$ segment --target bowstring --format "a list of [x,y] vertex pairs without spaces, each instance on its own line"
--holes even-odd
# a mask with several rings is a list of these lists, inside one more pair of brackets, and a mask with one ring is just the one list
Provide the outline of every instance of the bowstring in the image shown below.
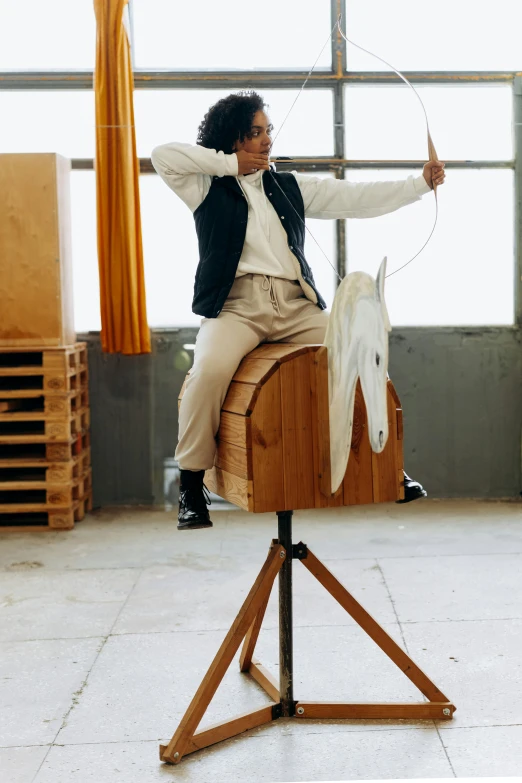
[[291,112],[295,104],[299,98],[301,94],[324,50],[331,38],[340,18],[340,14],[333,26],[331,31],[319,54],[309,72],[305,80],[302,85],[298,94],[294,100],[281,125],[280,126],[278,131],[271,144],[271,148],[275,143],[275,142]]
[[[271,143],[270,150],[272,149],[282,129],[292,110],[304,89],[325,48],[330,41],[339,20],[336,20],[329,35],[300,89],[284,119]],[[271,169],[269,169],[270,176],[290,205],[315,243],[334,271],[340,282],[342,279],[337,269],[332,263],[311,231],[284,191],[279,184]]]
[[326,254],[308,227],[303,219],[279,184],[277,180],[274,176],[272,171],[270,168],[269,172],[271,176],[273,181],[279,189],[283,194],[294,211],[303,224],[303,225],[310,235],[315,243],[326,259],[334,271],[340,282],[342,279],[338,272],[336,268],[331,262]]
[[[386,60],[356,43],[347,37],[342,30],[340,25],[341,17],[340,13],[336,24],[341,35],[347,43],[350,43],[357,48],[378,59],[386,65],[393,71],[412,89],[420,103],[424,114],[427,132],[429,156],[430,160],[437,160],[437,154],[431,136],[429,127],[428,116],[423,102],[418,92],[405,76]],[[424,250],[431,238],[435,230],[438,219],[438,201],[436,187],[435,183],[431,183],[435,199],[435,219],[430,233],[428,238],[418,252],[407,262],[392,272],[386,275],[386,279],[392,276],[406,267]]]
[[[396,69],[384,59],[347,38],[340,26],[342,15],[340,13],[327,39],[294,100],[271,144],[270,151],[273,147],[276,140],[301,94],[332,35],[337,26],[340,34],[345,40],[363,51],[378,59],[390,68],[413,90],[421,105],[424,113],[427,131],[430,159],[438,159],[431,137],[427,113],[423,102],[414,86]],[[305,228],[333,270],[340,281],[343,281],[337,269],[332,263],[301,216],[277,181],[271,169],[269,169],[270,176],[286,199]],[[435,183],[432,184],[435,198],[435,220],[428,238],[418,252],[407,262],[392,272],[386,275],[387,279],[406,267],[422,252],[429,242],[435,230],[438,219],[438,201]]]

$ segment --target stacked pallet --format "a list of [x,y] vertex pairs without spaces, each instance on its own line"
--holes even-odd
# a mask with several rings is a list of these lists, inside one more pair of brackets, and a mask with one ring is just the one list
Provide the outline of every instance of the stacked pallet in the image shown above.
[[90,422],[86,342],[37,350],[33,347],[0,348],[0,526],[24,526],[45,524],[52,529],[71,529],[92,507],[92,479],[89,428]]
[[56,529],[71,529],[92,506],[87,353],[86,344],[76,342],[73,307],[70,189],[70,160],[54,153],[6,153],[0,156],[0,526],[45,526]]

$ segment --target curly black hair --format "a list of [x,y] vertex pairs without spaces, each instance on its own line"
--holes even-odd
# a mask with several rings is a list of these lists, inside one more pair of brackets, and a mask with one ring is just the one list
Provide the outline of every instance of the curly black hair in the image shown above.
[[204,147],[230,154],[234,152],[232,148],[235,141],[243,142],[245,138],[250,132],[254,116],[257,111],[263,110],[268,106],[260,95],[253,90],[244,90],[221,99],[210,107],[198,129],[197,144]]

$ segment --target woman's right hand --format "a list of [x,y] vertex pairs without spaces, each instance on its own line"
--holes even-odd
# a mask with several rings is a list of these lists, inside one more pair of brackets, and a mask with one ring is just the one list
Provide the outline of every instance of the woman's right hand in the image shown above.
[[238,174],[249,174],[261,169],[269,170],[269,164],[268,153],[249,153],[244,150],[235,151],[238,161]]

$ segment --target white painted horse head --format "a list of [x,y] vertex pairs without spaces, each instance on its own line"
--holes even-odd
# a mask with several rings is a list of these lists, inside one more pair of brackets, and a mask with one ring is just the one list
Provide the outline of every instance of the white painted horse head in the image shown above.
[[384,297],[384,285],[387,258],[383,258],[376,280],[364,272],[354,272],[347,275],[340,284],[335,295],[324,343],[328,350],[329,408],[330,424],[331,482],[332,494],[337,490],[344,478],[351,448],[356,382],[360,378],[367,412],[370,443],[373,451],[379,453],[384,449],[388,436],[387,393],[388,347],[388,334],[391,328]]

